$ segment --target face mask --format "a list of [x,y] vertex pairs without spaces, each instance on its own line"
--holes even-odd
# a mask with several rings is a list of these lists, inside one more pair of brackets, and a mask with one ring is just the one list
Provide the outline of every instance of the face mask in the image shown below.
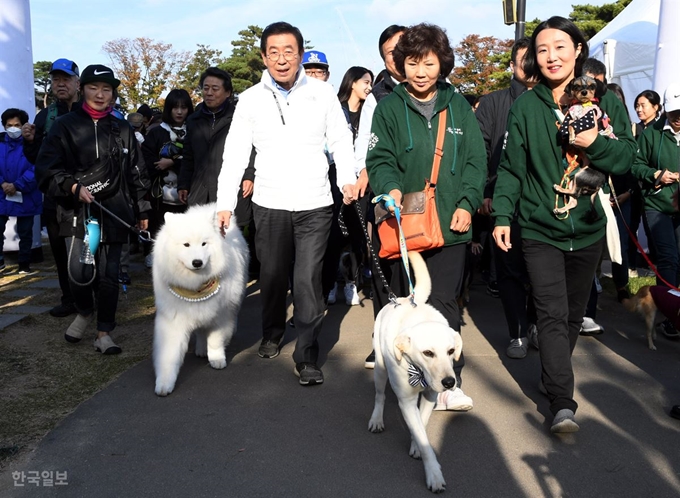
[[10,127],[5,129],[9,137],[13,139],[16,139],[20,137],[22,133],[21,132],[21,128],[14,127]]

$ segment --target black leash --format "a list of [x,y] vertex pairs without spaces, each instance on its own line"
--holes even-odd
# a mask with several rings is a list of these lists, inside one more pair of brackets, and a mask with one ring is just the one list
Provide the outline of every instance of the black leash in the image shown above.
[[108,214],[113,218],[137,235],[140,240],[144,242],[154,242],[150,235],[150,232],[147,230],[141,230],[136,227],[129,224],[123,220],[96,200],[93,200],[92,203],[99,207],[103,211]]
[[[376,254],[368,233],[365,218],[357,200],[353,204],[359,218],[363,231],[366,243],[368,247],[375,270],[377,271],[383,285],[383,288],[387,291],[389,300],[395,305],[399,305],[396,294],[392,290],[388,284],[380,265],[378,256]],[[346,206],[343,203],[338,216],[338,223],[344,237],[349,237],[349,232],[344,221],[343,212]]]

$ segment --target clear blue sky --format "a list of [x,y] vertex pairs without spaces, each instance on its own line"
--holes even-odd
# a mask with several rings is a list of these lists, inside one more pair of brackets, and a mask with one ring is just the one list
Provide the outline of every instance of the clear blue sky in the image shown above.
[[[304,37],[317,49],[326,53],[331,69],[331,83],[337,87],[346,69],[353,65],[362,65],[377,72],[383,67],[377,48],[377,41],[382,30],[390,24],[412,25],[421,22],[430,22],[445,28],[453,46],[468,34],[492,35],[501,38],[514,38],[514,27],[502,24],[502,0],[289,0],[285,1],[253,0],[85,0],[30,0],[31,12],[33,61],[52,60],[64,57],[74,60],[81,69],[92,63],[111,63],[101,48],[105,42],[119,38],[133,38],[141,36],[172,44],[174,49],[194,51],[199,43],[221,50],[225,56],[231,53],[231,41],[238,38],[237,32],[251,25],[263,27],[272,22],[284,20],[300,28]],[[609,0],[572,1],[550,0],[527,0],[527,21],[536,18],[545,19],[553,15],[569,16],[572,3],[604,4]]]

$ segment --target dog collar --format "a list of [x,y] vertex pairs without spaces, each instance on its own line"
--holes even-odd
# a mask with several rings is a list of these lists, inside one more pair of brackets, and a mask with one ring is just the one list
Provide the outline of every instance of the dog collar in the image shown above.
[[409,384],[413,387],[417,387],[419,385],[425,388],[429,387],[425,379],[423,371],[418,367],[408,362],[408,380]]
[[200,302],[211,298],[217,294],[221,287],[219,278],[215,277],[207,282],[197,290],[191,290],[177,286],[169,285],[168,289],[171,294],[177,298],[189,302]]

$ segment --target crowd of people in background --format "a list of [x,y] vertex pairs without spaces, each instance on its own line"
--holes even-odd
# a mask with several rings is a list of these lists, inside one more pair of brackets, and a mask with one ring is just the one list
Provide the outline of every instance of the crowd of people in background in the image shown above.
[[[49,68],[53,102],[30,123],[25,109],[4,109],[0,139],[0,229],[14,216],[19,240],[18,273],[29,274],[34,220],[38,214],[46,231],[59,278],[61,301],[50,310],[52,317],[76,316],[64,332],[67,342],[79,342],[95,322],[94,348],[103,354],[119,354],[122,348],[113,341],[120,284],[131,285],[126,263],[137,240],[130,227],[157,234],[166,213],[182,213],[191,205],[215,203],[220,227],[236,222],[252,248],[251,276],[259,279],[262,302],[262,339],[257,352],[262,359],[277,358],[286,328],[295,328],[294,370],[302,386],[323,384],[318,342],[326,307],[342,300],[349,306],[360,304],[360,291],[372,299],[375,316],[390,301],[390,289],[400,296],[409,294],[409,277],[400,259],[376,259],[381,247],[371,198],[387,193],[400,209],[404,194],[421,190],[429,175],[437,130],[445,125],[441,167],[434,183],[444,246],[422,252],[432,278],[430,302],[458,332],[472,272],[480,270],[491,296],[498,297],[508,326],[508,358],[524,359],[531,345],[540,352],[542,370],[539,387],[550,401],[553,433],[578,431],[571,356],[579,335],[603,334],[605,327],[595,322],[601,262],[609,253],[618,302],[629,298],[628,283],[647,263],[637,241],[638,227],[645,232],[659,285],[677,288],[680,268],[680,224],[677,206],[680,159],[680,84],[672,84],[662,95],[647,89],[631,100],[640,122],[631,123],[621,87],[606,81],[604,64],[588,57],[588,41],[569,19],[553,17],[539,24],[530,38],[517,39],[511,50],[509,87],[486,95],[460,95],[446,79],[454,67],[454,53],[445,31],[436,25],[388,26],[377,42],[384,67],[377,75],[361,65],[347,68],[337,93],[328,82],[331,66],[324,52],[305,49],[301,31],[284,21],[271,24],[262,33],[260,50],[265,67],[261,81],[236,97],[229,72],[216,67],[205,68],[199,79],[203,100],[195,105],[187,91],[175,88],[165,96],[162,110],[143,105],[124,117],[117,102],[119,81],[107,65],[90,65],[81,72],[75,62],[62,57]],[[598,81],[598,104],[613,127],[608,137],[593,126],[564,141],[559,130],[574,102],[567,85],[581,74]],[[607,175],[597,195],[580,197],[570,205],[555,187],[571,182],[578,169],[589,166]],[[463,356],[454,366],[458,387],[439,395],[435,410],[472,410],[474,401],[462,391]],[[142,242],[145,267],[153,268],[151,241]],[[670,339],[680,335],[668,319],[659,328]],[[288,291],[293,295],[294,316],[286,321]],[[610,240],[611,219],[616,224],[618,241]],[[365,360],[366,369],[375,366],[373,351]],[[0,272],[7,267],[0,249]]]

